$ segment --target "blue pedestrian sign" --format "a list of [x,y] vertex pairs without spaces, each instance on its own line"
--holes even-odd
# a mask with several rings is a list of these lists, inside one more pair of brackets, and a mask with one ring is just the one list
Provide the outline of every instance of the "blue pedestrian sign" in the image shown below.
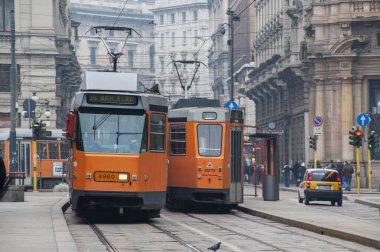
[[359,115],[358,116],[356,120],[357,124],[363,127],[367,126],[371,121],[371,119],[367,114],[363,113]]
[[236,102],[232,101],[228,101],[225,105],[225,108],[230,109],[238,109],[238,106]]

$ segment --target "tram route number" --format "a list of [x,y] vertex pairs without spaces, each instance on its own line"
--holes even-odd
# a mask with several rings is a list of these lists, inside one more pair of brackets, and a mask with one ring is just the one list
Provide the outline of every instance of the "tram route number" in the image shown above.
[[125,173],[115,172],[95,172],[94,175],[94,180],[98,182],[128,182],[129,180],[129,174]]

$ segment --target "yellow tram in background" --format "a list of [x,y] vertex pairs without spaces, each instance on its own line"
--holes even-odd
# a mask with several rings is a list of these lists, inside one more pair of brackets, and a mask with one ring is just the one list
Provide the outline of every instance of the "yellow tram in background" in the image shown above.
[[72,110],[67,119],[67,137],[70,141],[71,149],[71,156],[69,161],[70,195],[70,201],[73,210],[80,214],[84,214],[91,210],[115,208],[122,212],[135,211],[143,213],[150,217],[156,217],[165,203],[167,182],[168,156],[166,143],[168,103],[167,99],[156,93],[139,91],[137,75],[130,73],[104,72],[87,72],[84,85],[74,98]]
[[[24,128],[16,128],[16,134],[17,162],[17,170],[12,172],[21,175],[17,177],[24,177],[23,182],[16,182],[25,185],[27,189],[33,187],[34,183],[34,168],[36,168],[36,183],[39,189],[51,189],[56,185],[66,180],[67,173],[68,149],[68,145],[65,140],[64,133],[61,129],[50,129],[48,130],[51,134],[42,138],[34,139],[33,136],[32,129]],[[6,166],[7,174],[9,174],[9,128],[0,128],[0,155],[4,158],[4,162]],[[36,153],[36,158],[33,158],[33,153]]]
[[219,107],[207,107],[211,103],[207,102],[206,107],[201,106],[205,100],[197,98],[195,102],[188,103],[188,107],[184,106],[180,108],[169,110],[169,173],[167,197],[168,206],[183,208],[198,203],[201,205],[209,205],[226,209],[230,209],[243,201],[243,114],[241,110],[232,110]]

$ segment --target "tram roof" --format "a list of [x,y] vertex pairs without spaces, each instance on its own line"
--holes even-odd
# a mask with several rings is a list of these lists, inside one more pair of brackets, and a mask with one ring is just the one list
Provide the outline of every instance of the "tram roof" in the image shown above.
[[[16,128],[16,138],[32,138],[32,129],[26,128]],[[46,130],[51,132],[51,136],[46,137],[43,139],[55,139],[59,138],[63,139],[65,138],[64,134],[65,132],[61,129],[48,129]],[[10,132],[10,128],[0,128],[0,140],[5,140],[9,139]]]
[[[217,122],[221,122],[230,121],[231,115],[230,110],[224,109],[226,108],[206,107],[185,107],[187,108],[182,108],[169,110],[169,121],[200,121]],[[211,119],[209,118],[214,118],[214,114],[215,115],[215,119]]]

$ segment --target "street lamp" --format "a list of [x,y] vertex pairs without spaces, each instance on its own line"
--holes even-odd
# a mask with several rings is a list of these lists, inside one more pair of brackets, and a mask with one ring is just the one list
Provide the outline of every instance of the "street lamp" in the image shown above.
[[228,44],[230,47],[230,88],[231,86],[230,100],[233,101],[234,99],[234,80],[233,76],[234,70],[233,71],[234,57],[233,47],[234,45],[234,21],[240,21],[240,18],[235,12],[230,9],[232,8],[228,8],[227,13],[226,13],[229,17],[229,25],[228,25],[230,29],[230,39]]

